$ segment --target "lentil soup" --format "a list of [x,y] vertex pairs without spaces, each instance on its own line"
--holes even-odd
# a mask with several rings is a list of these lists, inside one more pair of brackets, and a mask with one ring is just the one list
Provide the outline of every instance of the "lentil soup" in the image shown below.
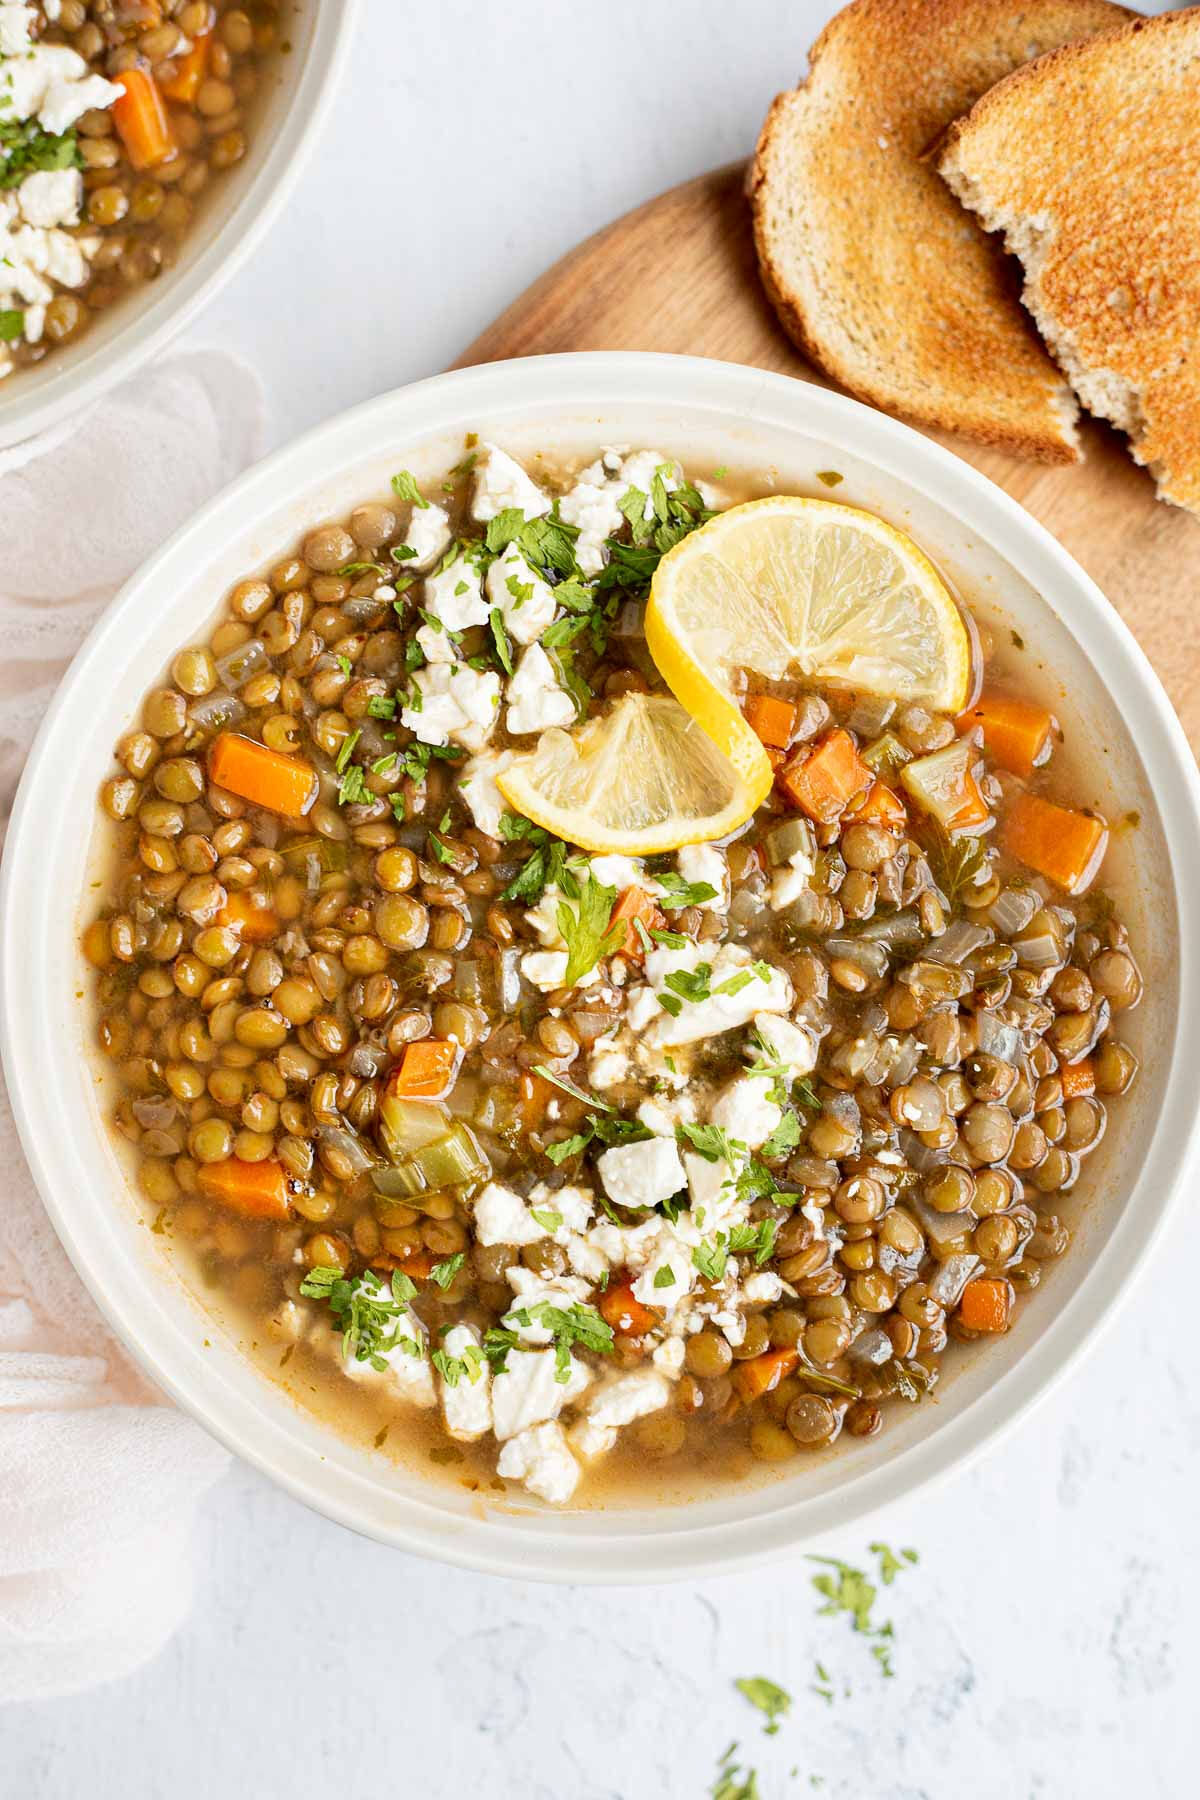
[[962,1345],[1018,1330],[1032,1291],[1063,1253],[1109,1119],[1139,1072],[1123,1021],[1142,993],[1136,954],[1107,890],[1109,828],[1090,803],[1083,747],[1065,741],[1021,646],[981,616],[970,701],[955,717],[841,685],[748,678],[738,696],[775,769],[769,797],[731,838],[649,857],[582,853],[512,810],[497,782],[532,745],[662,687],[643,633],[647,589],[662,551],[761,489],[648,452],[606,452],[583,471],[539,465],[536,479],[498,448],[469,444],[438,492],[398,472],[391,492],[312,530],[279,563],[236,584],[208,641],[183,648],[122,741],[100,797],[106,856],[102,898],[85,930],[100,1048],[115,1077],[113,1119],[161,1230],[265,1368],[341,1430],[484,1491],[575,1504],[797,1465],[928,1401]]
[[0,377],[37,364],[60,345],[78,340],[94,319],[174,266],[210,192],[242,161],[256,123],[257,103],[282,47],[289,7],[279,0],[40,0],[40,4],[0,1]]

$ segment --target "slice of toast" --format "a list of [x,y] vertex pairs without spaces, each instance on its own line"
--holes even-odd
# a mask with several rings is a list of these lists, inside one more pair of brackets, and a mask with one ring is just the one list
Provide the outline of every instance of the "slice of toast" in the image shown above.
[[1000,231],[1025,268],[1025,303],[1085,407],[1129,433],[1133,456],[1155,473],[1160,496],[1200,514],[1200,6],[1139,21],[1089,41],[1064,47],[1011,75],[950,130],[937,162],[944,178],[989,230]]
[[1078,460],[1075,398],[1020,308],[1011,271],[1000,249],[958,206],[926,156],[950,124],[992,86],[1028,60],[1067,41],[1108,29],[1132,16],[1107,0],[854,0],[828,26],[812,48],[808,80],[776,99],[763,126],[749,182],[761,276],[786,330],[813,361],[855,396],[930,427],[962,433],[1047,462]]

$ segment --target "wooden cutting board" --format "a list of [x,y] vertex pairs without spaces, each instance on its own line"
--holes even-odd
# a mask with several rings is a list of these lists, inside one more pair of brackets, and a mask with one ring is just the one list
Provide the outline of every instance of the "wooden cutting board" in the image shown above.
[[[698,355],[751,365],[831,386],[801,356],[781,330],[759,284],[743,184],[745,166],[736,164],[682,185],[629,213],[570,252],[512,304],[459,358],[460,365],[554,352],[631,349]],[[961,438],[929,433],[987,474],[1037,517],[1088,571],[1139,638],[1171,696],[1194,749],[1200,748],[1200,520],[1155,499],[1152,478],[1131,461],[1118,434],[1090,422],[1084,425],[1085,461],[1065,468],[1024,462]]]

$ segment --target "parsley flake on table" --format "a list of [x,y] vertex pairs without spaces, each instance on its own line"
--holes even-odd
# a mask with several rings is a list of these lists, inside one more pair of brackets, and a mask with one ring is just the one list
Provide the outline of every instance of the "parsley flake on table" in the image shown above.
[[764,1731],[767,1735],[775,1735],[780,1728],[779,1721],[789,1713],[793,1697],[778,1684],[764,1676],[735,1679],[734,1685],[747,1701],[766,1716]]

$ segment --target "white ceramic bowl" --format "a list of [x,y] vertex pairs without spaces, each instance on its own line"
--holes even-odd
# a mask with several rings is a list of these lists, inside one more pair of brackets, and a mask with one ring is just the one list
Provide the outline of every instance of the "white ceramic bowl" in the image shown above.
[[256,104],[255,126],[246,158],[207,197],[186,239],[178,266],[100,316],[74,345],[65,346],[34,367],[16,372],[0,384],[0,448],[14,445],[64,422],[153,357],[227,282],[257,246],[292,191],[320,131],[345,65],[358,0],[296,0],[288,26],[289,52],[278,56]]
[[[31,753],[12,824],[3,876],[4,1058],[23,1145],[59,1234],[101,1309],[150,1373],[217,1436],[321,1512],[390,1544],[498,1573],[572,1581],[656,1580],[753,1561],[854,1519],[966,1460],[1017,1418],[1083,1352],[1130,1283],[1180,1190],[1195,1131],[1196,1068],[1200,1067],[1200,816],[1195,768],[1172,710],[1136,643],[1092,583],[1050,537],[983,476],[913,431],[852,401],[771,374],[686,358],[603,353],[535,359],[452,373],[389,395],[333,420],[249,472],[175,535],[107,610],[65,678]],[[689,1505],[563,1514],[495,1506],[406,1472],[339,1439],[264,1380],[186,1291],[131,1196],[101,1114],[108,1101],[90,1050],[78,940],[98,786],[119,736],[179,645],[202,638],[233,581],[286,550],[306,527],[382,490],[397,465],[431,478],[457,458],[471,429],[529,457],[541,449],[587,453],[612,442],[654,446],[703,473],[725,463],[790,489],[822,493],[816,471],[839,470],[838,495],[906,524],[984,614],[1000,607],[1045,669],[1071,743],[1090,745],[1085,795],[1118,816],[1136,808],[1141,829],[1117,837],[1107,873],[1134,931],[1148,986],[1144,1004],[1121,1024],[1144,1062],[1135,1100],[1116,1108],[1072,1249],[1003,1340],[960,1355],[937,1400],[896,1410],[881,1438],[796,1464],[765,1486],[729,1487]]]

